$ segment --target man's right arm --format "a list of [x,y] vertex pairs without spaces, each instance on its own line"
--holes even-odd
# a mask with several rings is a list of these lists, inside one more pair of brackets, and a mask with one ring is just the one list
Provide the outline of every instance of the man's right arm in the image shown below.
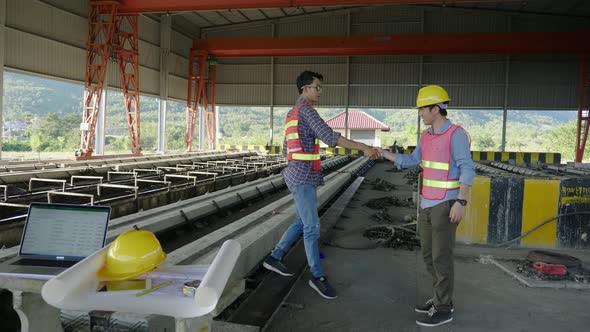
[[339,136],[336,145],[341,147],[359,150],[363,151],[365,156],[371,159],[378,159],[380,156],[380,151],[376,148],[374,148],[366,144],[350,140],[342,136]]
[[416,147],[410,155],[396,153],[386,150],[381,150],[381,154],[384,158],[389,160],[395,163],[398,168],[408,168],[416,166],[421,163],[421,151],[420,140]]

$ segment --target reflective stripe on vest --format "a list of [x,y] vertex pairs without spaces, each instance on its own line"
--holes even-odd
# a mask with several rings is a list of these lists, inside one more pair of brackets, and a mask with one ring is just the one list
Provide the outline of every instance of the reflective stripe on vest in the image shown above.
[[460,186],[458,179],[449,179],[451,154],[451,141],[453,133],[460,127],[456,125],[452,125],[449,129],[440,134],[436,134],[428,133],[427,129],[421,136],[422,165],[424,170],[423,177],[422,196],[427,199],[436,200],[444,199],[448,190],[457,190]]
[[321,170],[321,157],[319,151],[319,139],[315,138],[314,143],[314,148],[313,152],[305,152],[303,150],[299,136],[298,125],[299,125],[298,114],[300,108],[307,104],[300,104],[295,107],[291,114],[286,117],[285,124],[285,135],[287,150],[287,160],[311,162],[312,170],[317,171]]
[[423,160],[422,162],[422,166],[425,167],[441,170],[449,170],[449,163],[434,162],[434,161]]

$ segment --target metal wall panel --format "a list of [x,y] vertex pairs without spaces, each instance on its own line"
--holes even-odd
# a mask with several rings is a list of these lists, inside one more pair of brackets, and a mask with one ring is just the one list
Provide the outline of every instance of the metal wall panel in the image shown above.
[[[346,87],[344,86],[329,85],[323,84],[324,90],[317,105],[319,107],[340,107],[346,105],[345,93],[346,95]],[[294,82],[290,84],[275,85],[275,105],[280,106],[285,106],[289,107],[293,105],[299,96],[295,83]]]
[[542,109],[556,110],[563,109],[572,110],[578,108],[578,94],[579,86],[575,84],[563,85],[553,85],[529,84],[523,85],[510,85],[508,96],[508,104],[510,109],[531,109],[535,110]]
[[[6,26],[50,39],[62,42],[66,44],[85,48],[87,31],[87,20],[83,17],[78,16],[32,0],[22,0],[18,1],[6,1]],[[10,44],[6,43],[6,50],[10,49]]]
[[415,97],[418,87],[417,89],[417,84],[414,86],[380,86],[376,85],[372,86],[368,85],[364,86],[352,86],[350,92],[350,103],[355,107],[366,107],[389,108],[410,108],[415,102]]
[[358,64],[351,64],[350,73],[350,80],[351,84],[415,84],[419,82],[418,78],[420,70],[420,63],[393,63],[371,64]]
[[446,8],[429,8],[425,10],[424,17],[424,33],[451,33],[474,32],[504,32],[508,31],[510,16],[488,12],[468,11],[457,9]]
[[277,37],[306,36],[346,35],[347,31],[347,19],[346,15],[341,15],[335,14],[330,16],[323,16],[317,17],[307,20],[300,20],[292,22],[277,23],[275,32]]
[[142,15],[138,16],[138,32],[139,38],[145,42],[150,43],[154,45],[160,45],[160,23],[152,19]]
[[310,66],[320,64],[346,64],[346,57],[340,56],[341,57],[331,56],[333,57],[327,56],[304,56],[300,57],[275,57],[275,64],[301,64]]
[[85,50],[77,47],[71,46],[31,34],[8,28],[5,31],[5,61],[4,66],[29,72],[52,76],[82,82],[84,82],[85,64]]
[[169,95],[170,98],[186,101],[187,97],[188,87],[188,80],[174,75],[169,75],[168,81]]
[[177,76],[187,78],[188,76],[188,64],[189,62],[187,58],[171,53],[168,58],[169,62],[168,65],[169,73]]
[[248,84],[252,83],[265,84],[269,84],[270,80],[269,74],[270,69],[268,64],[259,64],[251,65],[253,64],[246,65],[242,64],[234,65],[228,65],[218,66],[216,73],[217,75],[216,80],[218,84],[230,83],[231,84]]
[[171,33],[171,40],[170,47],[172,53],[176,53],[184,57],[188,58],[190,53],[190,49],[192,48],[192,39],[180,33],[173,30]]
[[275,64],[275,84],[294,84],[298,75],[305,70],[309,70],[320,73],[324,76],[323,85],[332,84],[346,84],[346,64],[311,64]]
[[544,17],[528,15],[520,15],[512,18],[511,23],[511,31],[516,32],[524,32],[531,31],[529,32],[544,31],[588,31],[590,28],[590,23],[588,19],[572,17],[564,18],[555,17],[548,19],[542,19]]
[[422,8],[414,6],[390,6],[386,7],[376,7],[360,10],[351,14],[351,34],[393,34],[420,33],[422,30]]
[[272,27],[269,23],[264,25],[259,25],[247,27],[228,29],[229,28],[214,30],[208,30],[202,32],[202,37],[210,39],[215,38],[238,38],[261,37],[272,37]]
[[505,74],[506,66],[505,62],[473,62],[467,63],[424,63],[423,72],[423,82],[437,82],[442,85],[447,84],[497,84],[495,83],[503,84],[505,81]]
[[[504,85],[502,84],[450,84],[442,84],[448,92],[451,99],[450,103],[452,108],[482,108],[486,109],[499,108],[503,108],[504,100]],[[424,84],[435,84],[435,82],[431,82],[425,81]],[[415,97],[418,91],[414,92],[413,99]]]
[[139,65],[153,69],[159,71],[160,63],[160,46],[156,45],[139,40]]
[[232,84],[217,84],[216,87],[217,92],[216,103],[220,105],[226,104],[229,105],[253,105],[257,106],[270,104],[270,85],[264,84],[242,84],[238,85]]

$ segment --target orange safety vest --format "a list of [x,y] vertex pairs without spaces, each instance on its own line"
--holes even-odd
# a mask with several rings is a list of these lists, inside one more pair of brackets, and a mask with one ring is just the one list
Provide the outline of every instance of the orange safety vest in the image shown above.
[[299,136],[298,123],[299,123],[298,114],[301,107],[306,106],[312,106],[305,104],[301,104],[296,106],[289,116],[288,114],[285,121],[285,135],[287,150],[287,160],[290,161],[292,160],[299,161],[311,162],[313,171],[317,171],[321,170],[321,157],[319,151],[320,146],[318,137],[316,138],[313,152],[304,152]]
[[444,198],[448,190],[458,190],[460,186],[459,179],[449,179],[451,152],[451,141],[453,133],[461,126],[451,125],[451,127],[441,134],[432,134],[425,130],[421,137],[421,155],[423,171],[422,196],[427,199],[436,200],[440,200]]

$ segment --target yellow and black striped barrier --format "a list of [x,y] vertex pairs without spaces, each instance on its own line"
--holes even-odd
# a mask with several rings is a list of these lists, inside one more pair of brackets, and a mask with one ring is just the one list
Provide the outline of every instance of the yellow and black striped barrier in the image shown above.
[[[496,161],[503,162],[514,161],[517,166],[529,165],[532,163],[539,163],[559,165],[561,162],[561,153],[535,152],[508,152],[486,151],[472,151],[471,153],[473,161]],[[408,149],[404,150],[404,154],[411,154],[415,147],[408,147]]]
[[[464,219],[460,224],[457,231],[457,241],[469,243],[496,244],[505,242],[516,238],[526,233],[548,219],[561,215],[579,211],[590,211],[590,179],[539,179],[505,176],[476,176],[469,197]],[[527,247],[564,248],[580,247],[581,234],[588,231],[587,215],[571,215],[559,217],[555,220],[549,222],[529,235],[513,244]]]

